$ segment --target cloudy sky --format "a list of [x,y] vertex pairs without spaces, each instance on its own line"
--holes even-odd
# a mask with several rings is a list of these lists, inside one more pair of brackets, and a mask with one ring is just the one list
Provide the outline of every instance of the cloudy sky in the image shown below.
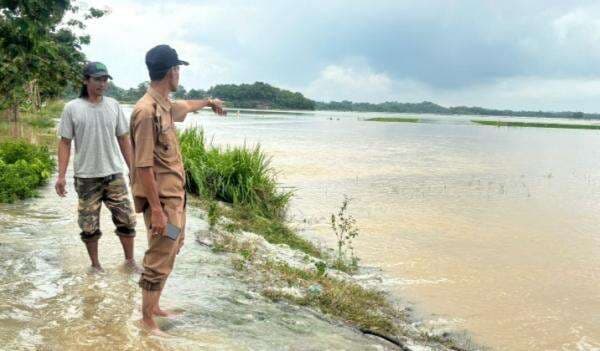
[[410,102],[431,101],[448,106],[463,105],[532,110],[579,110],[587,112],[600,112],[600,1],[468,1],[384,0],[362,1],[310,1],[180,1],[96,0],[87,4],[110,10],[110,15],[89,23],[87,31],[93,41],[84,50],[90,59],[106,63],[118,86],[131,87],[148,78],[144,63],[145,52],[154,45],[165,43],[173,46],[190,65],[182,70],[182,83],[185,87],[206,89],[215,84],[264,82],[301,92],[310,98],[322,101],[343,100],[375,102],[392,101]]

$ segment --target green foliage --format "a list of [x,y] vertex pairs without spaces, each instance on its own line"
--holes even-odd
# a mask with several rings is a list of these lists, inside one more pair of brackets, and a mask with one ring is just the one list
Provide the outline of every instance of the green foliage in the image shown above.
[[185,99],[187,96],[187,92],[185,88],[181,85],[179,85],[177,89],[173,94],[173,98],[176,99]]
[[[187,180],[186,189],[189,193],[203,197],[208,213],[209,225],[213,226],[221,215],[232,219],[234,223],[225,224],[225,229],[232,233],[240,229],[257,233],[273,244],[284,244],[316,257],[321,257],[321,251],[311,243],[301,237],[286,225],[285,218],[287,205],[293,192],[279,190],[275,177],[275,173],[269,164],[269,160],[259,147],[250,149],[245,146],[222,149],[206,145],[203,130],[189,129],[180,134],[180,143]],[[216,201],[228,203],[233,206],[218,207]]]
[[561,118],[600,118],[600,114],[591,114],[579,112],[568,111],[560,112],[526,111],[500,110],[477,107],[458,106],[454,107],[446,107],[430,102],[426,101],[419,103],[386,102],[377,104],[362,102],[353,102],[345,100],[344,101],[316,102],[314,107],[318,110],[373,112],[410,113],[425,113],[449,115],[481,115],[504,116],[538,117]]
[[150,83],[148,81],[141,83],[135,88],[124,89],[117,86],[110,80],[108,89],[106,95],[114,98],[119,101],[123,103],[134,103],[142,97],[146,92],[148,88]]
[[418,118],[398,117],[378,117],[376,118],[372,118],[366,119],[366,121],[385,122],[398,122],[413,123],[417,123],[421,120]]
[[318,262],[315,262],[315,267],[317,270],[317,276],[324,276],[326,273],[327,266],[324,262],[320,261],[316,261]]
[[207,210],[208,224],[209,222],[210,229],[213,229],[217,223],[221,215],[219,207],[217,201],[211,200],[210,201]]
[[0,144],[0,202],[13,202],[18,199],[24,199],[38,195],[37,194],[36,188],[46,183],[55,168],[55,163],[47,148],[30,144],[24,141],[19,140],[6,142]]
[[[187,91],[181,84],[173,95],[173,99],[201,99],[209,97],[217,97],[225,101],[227,106],[243,108],[280,109],[314,110],[314,101],[306,98],[300,93],[289,91],[275,87],[265,83],[257,82],[253,84],[245,84],[237,85],[233,84],[217,85],[206,91],[199,89],[192,89]],[[110,82],[107,94],[122,102],[133,103],[142,97],[146,91],[148,83],[142,83],[136,88],[124,89],[117,86]],[[75,94],[74,90],[71,95]]]
[[395,319],[404,317],[394,306],[390,304],[383,293],[375,290],[367,289],[354,282],[338,280],[318,272],[295,268],[286,263],[268,261],[262,268],[271,272],[276,272],[278,277],[290,286],[298,286],[307,290],[312,284],[319,284],[322,288],[322,292],[318,294],[308,294],[301,298],[296,297],[272,290],[267,289],[262,293],[273,300],[285,299],[306,306],[312,306],[318,308],[323,312],[341,320],[348,322],[362,329],[394,334],[399,332],[394,322]]
[[340,208],[337,214],[331,214],[331,218],[330,223],[337,240],[337,256],[334,263],[334,268],[349,272],[350,273],[355,271],[358,267],[358,259],[354,252],[352,242],[359,234],[355,218],[347,213],[349,202],[350,204],[351,199],[344,195],[344,199]]
[[292,193],[279,190],[277,184],[274,171],[269,165],[270,160],[262,151],[259,146],[251,149],[245,146],[222,149],[205,145],[203,130],[189,129],[180,134],[180,142],[187,179],[187,191],[193,194],[201,195],[208,199],[213,199],[232,204],[237,207],[242,207],[258,213],[266,218],[281,219],[285,216],[285,210]]
[[[81,50],[81,45],[89,43],[89,37],[77,34],[70,29],[74,27],[81,29],[86,28],[82,21],[75,19],[62,24],[63,17],[69,12],[76,13],[79,9],[68,0],[53,1],[49,0],[0,0],[0,52],[2,56],[0,63],[0,109],[11,107],[13,118],[17,118],[18,106],[32,104],[36,109],[40,107],[40,102],[47,98],[59,96],[69,83],[79,81],[85,57]],[[91,7],[85,19],[101,17],[105,12]]]
[[294,231],[281,219],[270,219],[260,215],[250,209],[237,207],[228,213],[228,216],[236,222],[236,226],[240,229],[258,234],[262,236],[269,242],[273,244],[284,244],[294,249],[296,249],[315,257],[321,257],[322,254],[318,248],[314,246],[311,242],[301,237]]
[[523,127],[546,128],[574,129],[600,129],[599,125],[570,124],[558,123],[549,123],[527,122],[522,122],[500,121],[488,121],[472,120],[473,123],[483,125],[495,126],[500,127],[504,126],[509,127]]
[[221,98],[229,104],[227,105],[241,108],[284,109],[314,110],[315,106],[314,101],[306,98],[300,93],[283,90],[261,82],[256,82],[253,84],[244,84],[238,85],[232,84],[216,85],[208,90],[208,95]]

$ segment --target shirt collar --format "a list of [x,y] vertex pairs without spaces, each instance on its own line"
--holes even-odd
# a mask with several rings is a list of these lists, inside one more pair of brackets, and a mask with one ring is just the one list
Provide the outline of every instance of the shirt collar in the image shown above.
[[154,89],[150,86],[147,91],[147,92],[159,105],[162,109],[166,111],[170,111],[171,107],[171,103],[169,99],[168,98],[166,99],[162,96]]

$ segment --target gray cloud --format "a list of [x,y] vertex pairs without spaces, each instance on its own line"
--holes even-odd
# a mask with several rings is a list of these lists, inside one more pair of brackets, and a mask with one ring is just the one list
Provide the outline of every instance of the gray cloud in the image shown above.
[[[92,46],[86,50],[95,55],[108,55],[114,58],[119,52],[108,36],[117,35],[123,47],[131,40],[133,49],[114,61],[129,85],[146,78],[143,69],[133,70],[133,60],[143,62],[144,48],[154,42],[169,42],[191,57],[190,75],[184,77],[184,84],[204,88],[220,82],[243,82],[264,81],[283,86],[294,87],[310,95],[334,96],[336,91],[345,91],[345,96],[355,98],[362,93],[365,100],[397,99],[451,101],[461,96],[486,97],[485,92],[510,90],[510,84],[530,90],[538,84],[562,82],[575,88],[579,82],[600,79],[600,6],[591,1],[377,1],[373,2],[359,1],[230,1],[217,3],[204,1],[139,2],[132,1],[107,2],[114,12],[92,27]],[[118,34],[106,34],[106,21],[113,25],[130,20],[138,27]],[[560,94],[552,94],[548,106],[576,109],[568,98],[562,99]],[[528,100],[517,99],[511,94],[502,94],[506,101],[499,101],[494,105],[510,104],[511,99],[521,106],[529,106]],[[170,26],[164,35],[159,35],[156,22],[162,20]],[[335,82],[355,87],[354,91],[335,88]],[[148,31],[155,37],[140,41],[139,36]],[[382,83],[382,87],[360,87],[362,83]],[[342,74],[357,75],[352,83]],[[590,89],[596,85],[582,84]],[[535,98],[535,104],[544,98]]]

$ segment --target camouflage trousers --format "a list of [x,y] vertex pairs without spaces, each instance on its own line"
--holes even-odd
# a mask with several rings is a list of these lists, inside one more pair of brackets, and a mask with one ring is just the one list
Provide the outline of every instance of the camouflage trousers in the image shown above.
[[122,174],[115,174],[106,177],[94,178],[75,178],[75,188],[79,198],[78,207],[78,223],[81,229],[81,239],[85,242],[91,242],[96,241],[101,237],[102,233],[100,229],[100,213],[102,202],[111,212],[112,216],[112,220],[116,227],[115,233],[119,236],[131,237],[135,237],[135,231],[136,219],[129,199],[127,187],[124,178]]

